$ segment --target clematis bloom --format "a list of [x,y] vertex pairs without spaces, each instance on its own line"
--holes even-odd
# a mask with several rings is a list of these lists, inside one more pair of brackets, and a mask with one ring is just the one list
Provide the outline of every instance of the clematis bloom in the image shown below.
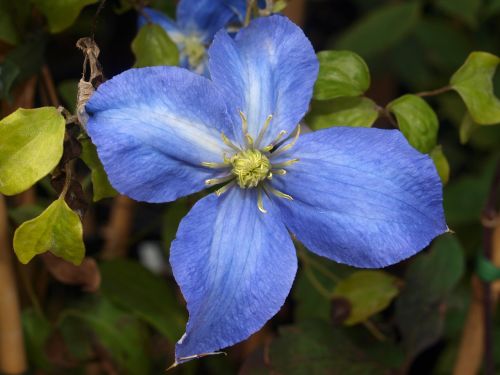
[[411,256],[426,246],[436,236],[447,230],[443,213],[441,182],[430,158],[413,149],[399,131],[364,128],[336,127],[301,135],[299,123],[307,111],[318,71],[318,63],[313,48],[301,29],[284,17],[277,15],[254,20],[233,38],[224,30],[218,32],[209,50],[209,67],[211,80],[175,66],[131,69],[102,84],[85,107],[89,114],[88,130],[113,185],[118,191],[140,201],[168,202],[211,186],[217,189],[197,202],[181,223],[171,247],[170,260],[175,277],[187,302],[189,317],[185,334],[176,345],[176,363],[203,356],[243,340],[261,328],[282,306],[291,288],[297,269],[297,258],[290,232],[312,252],[336,261],[358,267],[384,267]]
[[[175,21],[163,13],[151,8],[145,8],[144,10],[150,21],[162,27],[177,46],[180,53],[180,66],[201,74],[207,74],[207,49],[217,31],[227,26],[234,21],[242,22],[244,17],[244,12],[246,8],[246,0],[181,0],[177,6],[176,19]],[[148,22],[145,17],[139,16],[139,28]]]

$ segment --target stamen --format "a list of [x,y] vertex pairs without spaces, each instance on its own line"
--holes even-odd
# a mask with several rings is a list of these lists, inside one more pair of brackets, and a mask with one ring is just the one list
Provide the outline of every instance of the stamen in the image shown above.
[[271,155],[275,156],[279,155],[287,151],[293,147],[297,141],[300,135],[300,124],[296,126],[295,135],[292,141],[288,144],[280,148]]
[[218,196],[220,196],[226,192],[231,188],[234,186],[235,186],[236,183],[233,179],[233,181],[222,187],[216,190],[215,193]]
[[267,209],[266,211],[263,205],[262,188],[259,188],[258,191],[258,198],[257,205],[259,210],[263,213],[267,213]]
[[221,136],[223,141],[227,146],[231,148],[237,152],[239,152],[242,150],[239,148],[230,141],[224,133],[221,133]]
[[[279,175],[284,175],[288,172],[284,169],[272,169],[272,173]],[[275,165],[272,166],[275,167]]]
[[262,149],[264,152],[268,152],[272,150],[276,145],[287,133],[287,131],[285,130],[281,130],[283,131],[280,131],[276,138],[267,146]]
[[233,175],[230,175],[219,178],[209,179],[205,180],[205,184],[209,186],[217,185],[231,180],[235,178],[235,176]]
[[247,119],[245,115],[242,111],[239,111],[239,114],[241,118],[242,122],[242,130],[245,138],[245,142],[248,147],[253,149],[254,143],[254,141],[251,135],[249,134],[248,129],[248,123]]
[[280,191],[274,188],[268,184],[269,185],[264,185],[264,189],[267,192],[271,193],[278,197],[290,200],[293,200],[292,196],[291,196]]
[[256,140],[255,143],[256,146],[259,147],[260,143],[262,140],[269,127],[271,121],[273,117],[272,115],[269,115],[266,120],[261,130],[260,131]]
[[[215,169],[224,168],[228,167],[229,164],[230,166],[230,162],[216,163],[218,162],[202,162],[201,165],[205,167]],[[226,160],[225,157],[224,160]]]
[[[301,159],[295,158],[297,159],[292,159],[284,162],[272,164],[272,167],[275,168],[281,168],[289,166],[294,164],[300,160]],[[274,156],[275,154],[273,153],[272,155]]]
[[240,110],[239,113],[240,116],[242,121],[242,127],[243,133],[244,135],[248,134],[248,122],[246,117],[244,113]]

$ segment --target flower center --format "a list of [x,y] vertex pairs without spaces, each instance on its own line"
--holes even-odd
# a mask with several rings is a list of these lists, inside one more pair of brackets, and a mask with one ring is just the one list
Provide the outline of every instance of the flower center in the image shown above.
[[231,158],[232,170],[232,174],[236,176],[236,181],[241,188],[252,188],[257,187],[259,183],[270,176],[271,164],[268,158],[258,150],[254,149],[246,149],[248,150],[240,151]]
[[205,47],[197,36],[192,35],[185,38],[184,42],[185,46],[185,52],[188,58],[189,63],[191,67],[195,67],[199,65],[203,60],[205,56],[206,52],[206,48]]

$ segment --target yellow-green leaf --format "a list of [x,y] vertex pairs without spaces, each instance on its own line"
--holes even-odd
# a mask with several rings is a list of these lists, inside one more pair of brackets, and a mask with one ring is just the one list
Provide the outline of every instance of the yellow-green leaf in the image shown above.
[[387,109],[395,115],[400,129],[413,147],[424,153],[430,152],[436,144],[439,125],[437,116],[432,108],[422,98],[415,95],[407,94],[389,103]]
[[350,316],[343,322],[348,325],[353,325],[365,321],[371,316],[385,309],[399,293],[398,282],[397,278],[389,274],[382,271],[373,271],[359,271],[355,272],[337,284],[333,296],[335,298],[343,298],[350,302],[351,306]]
[[65,129],[65,121],[61,114],[54,107],[43,107],[35,109],[20,109],[0,121],[0,193],[7,195],[17,194],[27,189],[50,172],[58,164],[63,152],[63,144]]
[[62,31],[73,24],[83,8],[88,5],[96,3],[100,0],[32,0],[33,2],[47,18],[50,32],[55,33]]
[[450,173],[450,167],[447,159],[442,150],[442,146],[436,146],[430,153],[429,155],[432,159],[435,165],[439,175],[444,185],[448,182]]
[[465,62],[451,78],[450,83],[453,89],[457,91],[465,103],[472,118],[477,124],[486,125],[500,123],[500,101],[494,94],[493,78],[495,74],[497,67],[500,63],[500,58],[492,54],[485,52],[472,52]]
[[82,145],[82,151],[81,158],[90,169],[91,171],[91,177],[93,188],[93,202],[98,201],[104,198],[113,197],[117,195],[117,191],[112,186],[109,181],[108,177],[100,160],[97,153],[96,148],[89,139],[84,139],[80,141]]
[[377,105],[370,99],[363,97],[343,97],[325,101],[313,101],[311,105],[311,110],[306,118],[306,122],[312,129],[319,129],[337,126],[370,127],[375,122],[378,117],[379,113],[377,109]]
[[135,67],[141,67],[165,65],[173,66],[178,64],[179,60],[179,53],[176,45],[170,38],[163,28],[155,24],[147,24],[142,27],[132,43],[132,49],[136,58]]
[[350,96],[358,96],[364,93],[370,87],[370,75],[368,67],[365,62],[360,56],[353,52],[347,51],[323,51],[317,54],[320,65],[319,74],[314,89],[314,98],[321,100],[333,99],[339,97]]
[[476,130],[480,127],[474,121],[471,117],[469,113],[466,113],[460,123],[459,131],[459,135],[460,143],[462,144],[466,144],[470,139],[475,130]]
[[39,216],[22,224],[16,231],[14,235],[14,250],[20,262],[26,264],[35,256],[49,251],[55,255],[79,266],[85,255],[85,249],[82,237],[82,224],[78,215],[68,207],[63,198],[60,198],[55,201]]

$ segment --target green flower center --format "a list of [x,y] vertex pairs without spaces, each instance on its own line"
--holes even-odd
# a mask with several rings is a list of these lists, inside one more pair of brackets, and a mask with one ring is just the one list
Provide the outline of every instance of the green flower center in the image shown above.
[[206,52],[206,48],[201,42],[199,38],[195,36],[190,36],[185,38],[184,42],[185,46],[185,52],[188,58],[189,64],[193,67],[198,66],[203,60],[205,56]]
[[236,177],[236,181],[241,188],[252,188],[257,187],[259,183],[270,176],[271,164],[268,158],[258,150],[254,149],[247,149],[236,154],[231,158],[232,170],[232,174]]

